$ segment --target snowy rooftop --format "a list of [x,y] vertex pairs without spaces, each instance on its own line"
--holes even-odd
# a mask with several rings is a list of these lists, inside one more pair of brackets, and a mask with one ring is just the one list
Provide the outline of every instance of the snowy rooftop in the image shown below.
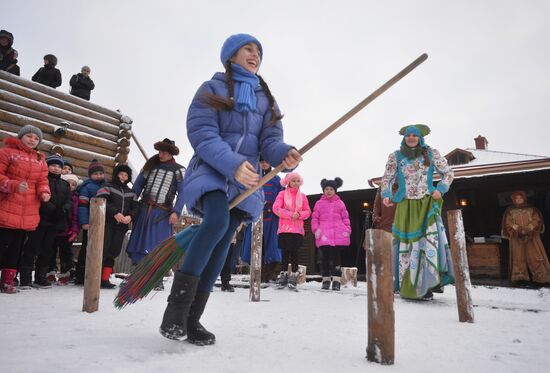
[[[475,158],[466,165],[469,166],[475,166],[492,164],[513,162],[528,161],[547,158],[548,156],[533,155],[516,153],[504,152],[499,151],[483,150],[472,148],[467,148],[462,150],[472,153]],[[467,166],[465,165],[459,165],[462,166]]]

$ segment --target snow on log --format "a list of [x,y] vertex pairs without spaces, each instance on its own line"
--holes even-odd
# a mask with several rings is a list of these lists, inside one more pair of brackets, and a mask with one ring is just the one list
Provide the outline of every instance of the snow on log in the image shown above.
[[467,261],[466,242],[463,222],[461,210],[452,210],[447,212],[448,224],[449,228],[450,246],[455,275],[455,286],[457,298],[457,305],[460,322],[465,322],[474,323],[474,316],[471,295],[471,286],[468,263]]
[[250,287],[249,300],[252,302],[260,302],[261,277],[262,257],[263,233],[263,217],[261,214],[259,220],[253,223],[251,231],[252,236],[250,272]]

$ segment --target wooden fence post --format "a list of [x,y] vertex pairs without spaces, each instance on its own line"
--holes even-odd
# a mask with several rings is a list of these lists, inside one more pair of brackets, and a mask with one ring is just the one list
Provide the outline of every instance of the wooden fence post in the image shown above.
[[83,311],[90,313],[98,311],[102,262],[105,224],[106,202],[104,198],[92,198],[90,201],[90,217],[88,235],[88,240],[86,257],[85,280],[84,284]]
[[459,318],[459,322],[465,322],[474,323],[474,316],[471,295],[471,285],[467,258],[465,234],[461,210],[452,210],[447,212],[449,230],[450,246],[455,275],[455,285]]
[[395,318],[393,304],[394,299],[393,290],[393,270],[392,235],[382,230],[374,229],[368,229],[365,235],[366,263],[367,273],[368,301],[368,334],[367,359],[384,365],[392,365],[394,361]]
[[251,235],[252,233],[251,248],[250,279],[250,287],[249,300],[253,302],[259,302],[260,300],[261,279],[262,257],[263,233],[263,216],[260,216],[260,219],[252,224]]

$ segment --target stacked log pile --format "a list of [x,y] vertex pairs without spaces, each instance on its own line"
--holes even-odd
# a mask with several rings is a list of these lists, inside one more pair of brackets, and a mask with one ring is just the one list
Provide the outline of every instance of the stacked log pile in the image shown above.
[[29,124],[41,128],[45,138],[39,146],[39,150],[47,155],[56,153],[69,160],[74,168],[74,173],[81,178],[88,178],[87,169],[92,159],[97,159],[103,164],[108,180],[116,164],[127,164],[130,144],[132,119],[118,111],[108,109],[80,98],[5,72],[0,70],[0,140],[10,136],[16,136],[22,126]]

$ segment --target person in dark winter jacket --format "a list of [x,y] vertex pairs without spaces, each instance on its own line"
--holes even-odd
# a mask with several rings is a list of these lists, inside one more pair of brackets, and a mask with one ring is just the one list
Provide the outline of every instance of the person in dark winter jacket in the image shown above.
[[296,167],[301,159],[300,154],[291,146],[283,142],[282,117],[266,83],[257,73],[262,59],[262,45],[255,37],[245,34],[231,35],[225,42],[220,55],[226,73],[216,73],[212,79],[202,84],[194,98],[188,111],[187,124],[187,135],[195,152],[187,168],[184,179],[184,199],[189,211],[202,215],[203,220],[188,248],[181,268],[176,273],[160,329],[160,333],[167,338],[181,340],[187,335],[187,342],[202,345],[215,344],[215,336],[201,325],[200,320],[212,288],[224,264],[230,244],[237,227],[243,221],[257,220],[263,211],[264,195],[260,188],[230,211],[228,202],[245,190],[257,186],[260,179],[258,161],[260,152],[270,164],[282,164],[289,169]]
[[55,67],[57,64],[57,57],[51,54],[44,55],[44,66],[39,69],[32,77],[32,81],[34,81],[50,87],[55,88],[59,87],[62,83],[62,78],[60,70]]
[[6,71],[15,75],[20,75],[19,65],[17,67],[17,51],[12,47],[14,40],[13,34],[5,30],[0,30],[0,70]]
[[41,154],[36,149],[44,136],[39,128],[27,124],[20,129],[17,137],[9,137],[4,140],[4,147],[0,148],[0,267],[1,271],[0,286],[0,292],[10,294],[18,292],[13,285],[18,263],[27,232],[36,230],[41,216],[39,214],[40,202],[48,202],[51,198],[48,180],[48,168]]
[[[73,208],[72,193],[69,185],[66,181],[61,179],[61,172],[63,165],[63,159],[58,155],[53,154],[45,159],[48,166],[48,176],[49,186],[51,193],[51,199],[47,202],[43,202],[40,207],[40,222],[36,231],[30,233],[24,247],[20,262],[20,284],[21,288],[29,288],[31,281],[31,274],[34,264],[36,265],[35,279],[32,286],[42,288],[51,286],[46,277],[50,263],[50,259],[53,254],[55,238],[61,232],[65,231],[67,226],[66,218],[72,214]],[[35,264],[34,261],[35,255],[38,257]]]
[[91,71],[89,66],[83,66],[81,69],[81,73],[76,74],[71,77],[70,82],[71,89],[70,94],[81,98],[89,101],[91,92],[95,87],[94,83],[89,76]]
[[114,168],[112,182],[104,184],[97,192],[96,197],[106,199],[106,215],[104,239],[103,252],[103,265],[101,279],[101,288],[113,288],[117,286],[110,282],[110,278],[114,265],[115,260],[121,252],[124,237],[129,228],[129,224],[135,219],[139,211],[139,205],[135,193],[126,185],[131,181],[132,173],[131,169],[126,165],[118,165]]
[[78,222],[83,232],[82,237],[82,244],[79,253],[75,276],[75,285],[83,285],[84,281],[86,258],[86,251],[88,239],[89,219],[90,210],[89,209],[90,200],[94,197],[99,189],[105,182],[104,168],[97,159],[93,159],[89,166],[88,171],[89,179],[83,182],[79,190]]
[[[47,278],[50,283],[55,282],[57,276],[57,285],[68,285],[70,274],[74,266],[72,249],[74,241],[80,232],[80,228],[78,224],[78,196],[77,187],[80,179],[74,174],[62,174],[61,178],[69,183],[72,194],[73,207],[72,214],[67,214],[66,218],[67,222],[67,229],[63,232],[57,235],[55,245],[56,249],[50,260],[50,267]],[[57,252],[59,252],[60,270],[59,274],[57,275]]]

